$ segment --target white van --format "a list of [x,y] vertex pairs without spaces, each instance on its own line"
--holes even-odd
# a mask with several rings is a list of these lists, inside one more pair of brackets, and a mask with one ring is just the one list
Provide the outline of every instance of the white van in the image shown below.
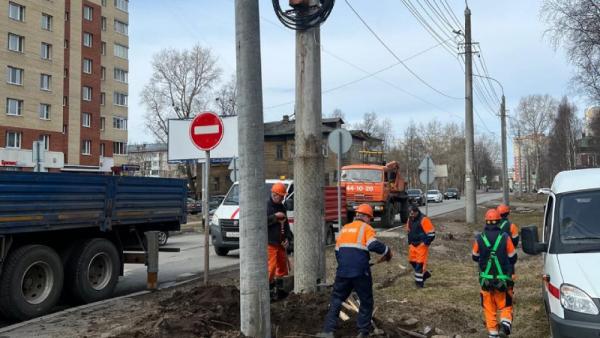
[[[226,196],[214,213],[210,221],[210,226],[212,241],[216,254],[220,256],[226,256],[231,250],[235,250],[239,248],[239,239],[240,235],[239,228],[239,182],[235,182],[231,187]],[[292,180],[287,180],[267,179],[265,186],[264,199],[265,205],[268,200],[271,188],[275,183],[280,182],[286,186],[287,192],[286,201],[293,197],[294,186]],[[288,219],[291,226],[293,223],[293,211],[288,211]]]
[[586,169],[561,172],[557,175],[548,194],[542,234],[543,240],[539,243],[536,225],[522,228],[523,250],[528,254],[544,253],[543,290],[543,297],[550,324],[553,337],[570,337],[574,338],[587,337],[600,337],[600,169]]

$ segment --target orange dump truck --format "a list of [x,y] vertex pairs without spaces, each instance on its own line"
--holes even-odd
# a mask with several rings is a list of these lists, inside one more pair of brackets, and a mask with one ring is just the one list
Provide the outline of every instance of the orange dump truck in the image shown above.
[[406,190],[408,186],[400,173],[398,163],[393,161],[383,165],[361,164],[342,166],[341,183],[346,191],[346,195],[348,218],[350,219],[358,205],[364,203],[368,203],[373,207],[374,213],[374,223],[378,224],[383,227],[391,227],[396,223],[395,218],[397,214],[400,214],[401,222],[405,223],[408,217],[408,196]]

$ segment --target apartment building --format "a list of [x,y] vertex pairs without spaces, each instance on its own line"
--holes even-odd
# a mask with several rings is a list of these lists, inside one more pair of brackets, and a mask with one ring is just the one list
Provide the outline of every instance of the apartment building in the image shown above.
[[[34,160],[39,157],[42,171],[67,171],[71,170],[110,171],[111,167],[126,162],[127,137],[128,61],[128,0],[9,0],[0,5],[0,68],[5,69],[5,80],[0,82],[0,99],[4,104],[0,116],[0,170],[15,170],[32,171],[35,165]],[[44,149],[39,156],[32,151],[34,141],[41,141]]]

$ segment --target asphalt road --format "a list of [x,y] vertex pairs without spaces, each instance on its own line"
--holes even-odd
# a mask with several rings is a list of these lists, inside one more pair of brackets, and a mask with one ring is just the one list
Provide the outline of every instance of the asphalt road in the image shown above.
[[[181,252],[177,253],[161,252],[159,256],[159,284],[163,285],[189,278],[204,272],[204,235],[196,233],[188,233],[170,237],[167,246],[180,248]],[[146,289],[146,266],[127,264],[125,268],[125,275],[120,278],[116,292],[117,296]],[[226,268],[236,268],[239,264],[239,250],[231,251],[227,257],[216,256],[211,245],[209,260],[210,270]],[[429,216],[435,216],[464,208],[465,202],[464,197],[459,200],[445,200],[441,203],[429,203]],[[483,193],[477,195],[477,202],[481,203],[501,198],[502,193]],[[421,210],[425,213],[425,205]]]

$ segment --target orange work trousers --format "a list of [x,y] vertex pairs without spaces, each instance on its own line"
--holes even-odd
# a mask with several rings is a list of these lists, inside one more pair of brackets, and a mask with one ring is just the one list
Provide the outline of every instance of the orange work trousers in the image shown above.
[[286,249],[281,245],[268,244],[268,275],[270,284],[277,277],[282,277],[288,275],[288,266]]
[[480,294],[481,296],[481,301],[487,329],[490,334],[498,334],[498,326],[497,313],[500,312],[500,322],[505,321],[512,324],[513,313],[512,300],[512,288],[505,291],[491,290],[489,291],[481,290]]
[[409,247],[409,252],[408,259],[411,264],[416,263],[422,265],[422,271],[425,272],[426,270],[426,266],[428,258],[428,253],[429,247],[423,243],[421,243],[417,246],[410,244]]

